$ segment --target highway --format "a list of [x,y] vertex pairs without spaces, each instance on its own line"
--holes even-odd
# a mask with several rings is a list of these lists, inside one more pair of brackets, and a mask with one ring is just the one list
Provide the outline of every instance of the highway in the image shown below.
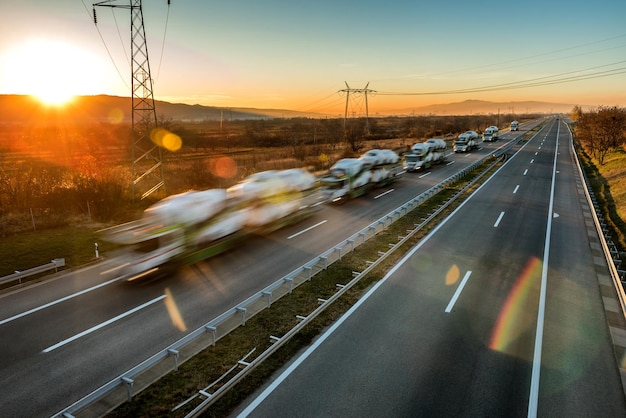
[[569,146],[569,133],[564,123],[552,121],[514,156],[466,202],[417,245],[357,305],[238,411],[239,416],[263,417],[374,416],[503,416],[626,417],[626,404],[598,283],[600,275],[608,275],[606,264],[592,253],[589,237],[593,235],[585,223],[586,204],[582,201]]
[[[450,155],[450,164],[434,167],[426,173],[409,173],[391,187],[377,190],[342,206],[325,206],[311,218],[266,237],[254,237],[234,250],[201,263],[181,269],[173,275],[156,280],[129,283],[116,280],[116,259],[112,257],[94,265],[64,275],[56,279],[15,291],[2,294],[0,298],[0,380],[11,389],[0,396],[0,410],[10,416],[41,416],[53,414],[123,373],[235,305],[435,184],[500,146],[504,141],[483,145],[483,149],[467,154]],[[516,132],[502,135],[505,140],[524,133]]]

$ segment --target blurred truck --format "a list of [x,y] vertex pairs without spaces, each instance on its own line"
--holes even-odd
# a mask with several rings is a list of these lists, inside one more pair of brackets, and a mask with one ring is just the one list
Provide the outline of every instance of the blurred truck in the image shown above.
[[513,131],[518,131],[519,129],[519,122],[517,121],[512,121],[510,126],[510,130]]
[[484,132],[483,133],[483,142],[490,142],[497,141],[499,138],[498,134],[499,130],[497,126],[491,126],[487,128],[486,128]]
[[393,150],[380,150],[376,149],[367,152],[358,158],[347,158],[340,160],[331,167],[328,173],[319,178],[324,200],[333,203],[340,203],[367,193],[372,187],[381,187],[392,183],[402,176],[404,170],[398,155]]
[[413,146],[408,154],[405,154],[404,167],[406,171],[410,172],[422,170],[429,168],[434,164],[443,163],[446,159],[445,151],[446,152],[447,145],[445,140],[433,138],[423,143],[418,143]]
[[462,134],[456,139],[454,145],[454,149],[453,147],[455,153],[464,152],[468,152],[473,149],[478,148],[480,140],[479,135],[474,131],[469,130]]
[[203,191],[191,191],[167,197],[146,209],[139,220],[99,231],[102,239],[120,246],[121,259],[120,278],[130,280],[153,274],[159,270],[191,264],[221,253],[241,243],[246,236],[253,233],[266,233],[298,221],[312,214],[317,205],[321,202],[315,177],[305,170],[293,169],[280,171],[270,171],[254,174],[229,189],[214,189]]

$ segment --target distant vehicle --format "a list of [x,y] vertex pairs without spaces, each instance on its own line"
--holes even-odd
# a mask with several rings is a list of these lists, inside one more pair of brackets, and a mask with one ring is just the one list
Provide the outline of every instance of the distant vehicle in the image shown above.
[[412,146],[410,153],[405,155],[404,167],[407,172],[417,171],[429,168],[434,164],[445,162],[445,153],[447,146],[446,142],[441,139],[432,138],[423,143],[418,143]]
[[478,148],[480,140],[479,135],[474,131],[467,131],[462,134],[455,140],[454,149],[454,153],[463,152],[468,152],[473,149]]
[[483,133],[483,142],[488,142],[497,141],[499,138],[498,134],[499,130],[497,126],[491,126],[487,128],[486,128],[484,132]]
[[512,123],[511,121],[510,130],[513,131],[518,131],[519,129],[519,122],[517,121],[513,121]]
[[120,271],[120,279],[131,280],[153,274],[161,269],[191,264],[216,255],[240,244],[252,233],[267,233],[300,220],[312,214],[319,201],[315,176],[300,168],[280,171],[268,171],[254,174],[228,189],[214,189],[202,191],[192,191],[170,196],[147,208],[139,220],[102,230],[100,234],[104,240],[120,245],[124,251],[124,264]]
[[392,183],[402,176],[404,171],[397,154],[391,150],[379,150],[375,149],[367,152],[359,158],[347,158],[340,160],[331,167],[328,173],[320,178],[322,195],[325,200],[332,203],[340,203],[367,193],[372,187],[380,187]]

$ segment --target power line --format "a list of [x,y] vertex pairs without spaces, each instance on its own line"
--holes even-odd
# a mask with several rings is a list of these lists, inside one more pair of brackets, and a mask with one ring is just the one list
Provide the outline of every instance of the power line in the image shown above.
[[82,0],[83,5],[88,15],[90,20],[92,20],[101,40],[109,58],[111,61],[120,79],[124,84],[127,89],[131,89],[130,88],[127,83],[115,61],[110,51],[98,26],[96,17],[95,12],[92,14],[87,7],[84,2],[84,0]]
[[393,95],[403,96],[416,95],[433,95],[462,94],[514,89],[534,87],[538,86],[564,83],[616,75],[626,72],[626,67],[621,67],[609,70],[597,72],[570,77],[562,77],[567,75],[574,74],[624,63],[626,60],[608,64],[592,67],[586,69],[573,71],[547,76],[515,82],[505,83],[472,88],[424,92],[380,92],[377,94],[390,96]]

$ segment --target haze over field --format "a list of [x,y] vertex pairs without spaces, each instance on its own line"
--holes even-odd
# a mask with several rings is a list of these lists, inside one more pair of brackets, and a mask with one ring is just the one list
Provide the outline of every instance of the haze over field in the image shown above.
[[[369,114],[387,114],[426,106],[480,100],[504,103],[534,101],[588,105],[626,105],[626,31],[623,26],[626,4],[623,0],[603,0],[592,2],[558,0],[547,2],[532,0],[519,4],[508,2],[428,2],[320,1],[304,3],[244,0],[233,2],[186,0],[154,0],[142,2],[156,100],[221,107],[281,109],[337,115],[345,112],[346,96],[338,91],[347,88],[373,90],[368,96]],[[130,96],[130,13],[128,9],[97,7],[98,24],[94,26],[92,2],[25,0],[5,2],[0,6],[0,94],[32,94],[51,102],[61,102],[73,95],[97,95]],[[355,95],[349,106],[352,114],[364,113],[363,95]],[[129,6],[129,0],[111,3]],[[518,112],[537,110],[520,108]]]

